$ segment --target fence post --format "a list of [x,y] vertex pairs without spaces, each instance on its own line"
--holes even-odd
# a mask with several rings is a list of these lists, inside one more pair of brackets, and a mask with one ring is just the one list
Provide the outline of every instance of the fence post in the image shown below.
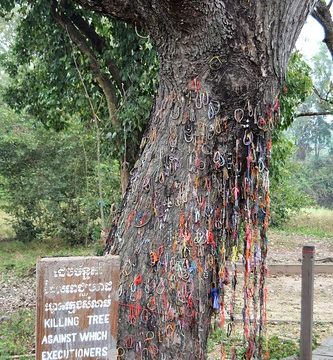
[[302,280],[301,303],[301,332],[300,355],[300,359],[305,360],[312,360],[312,339],[313,317],[313,303],[314,281],[314,266],[315,246],[303,246],[302,255]]

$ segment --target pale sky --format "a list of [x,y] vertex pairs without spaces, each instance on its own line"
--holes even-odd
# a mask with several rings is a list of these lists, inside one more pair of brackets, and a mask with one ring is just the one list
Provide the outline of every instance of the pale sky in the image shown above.
[[319,46],[324,38],[324,33],[323,29],[319,23],[311,16],[309,16],[306,23],[303,28],[298,40],[296,44],[296,48],[304,55],[307,60],[309,60],[319,51]]

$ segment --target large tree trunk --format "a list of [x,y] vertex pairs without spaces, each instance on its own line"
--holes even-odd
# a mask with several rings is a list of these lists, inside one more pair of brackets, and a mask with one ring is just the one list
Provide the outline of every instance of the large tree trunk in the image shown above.
[[[313,0],[256,1],[212,0],[173,1],[169,0],[127,2],[106,0],[102,2],[80,1],[112,15],[143,25],[152,37],[161,59],[160,84],[148,131],[143,142],[143,152],[135,168],[119,218],[109,236],[108,252],[121,254],[122,262],[119,325],[119,359],[205,359],[212,312],[219,312],[222,324],[226,323],[231,331],[236,317],[242,318],[248,358],[266,358],[261,339],[265,334],[265,287],[267,240],[266,234],[269,218],[269,186],[268,173],[271,145],[270,134],[278,117],[279,109],[277,97],[289,55],[303,23],[312,6]],[[242,253],[243,272],[242,278],[244,291],[243,309],[236,314],[234,295],[238,276],[235,264]],[[227,302],[225,295],[229,291],[232,298]],[[232,269],[230,276],[227,267]]]

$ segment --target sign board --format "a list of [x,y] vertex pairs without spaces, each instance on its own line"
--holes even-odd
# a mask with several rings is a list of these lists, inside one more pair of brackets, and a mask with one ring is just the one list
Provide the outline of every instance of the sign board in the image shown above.
[[37,265],[37,317],[36,340],[36,360],[81,359],[117,359],[116,351],[118,316],[118,298],[120,258],[116,256],[108,256],[106,257],[85,257],[47,258],[40,260]]

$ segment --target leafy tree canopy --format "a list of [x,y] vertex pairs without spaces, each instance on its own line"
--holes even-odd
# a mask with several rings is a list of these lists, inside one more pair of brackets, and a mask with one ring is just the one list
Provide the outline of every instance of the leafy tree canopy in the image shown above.
[[[10,106],[19,111],[25,111],[48,127],[60,130],[68,126],[70,117],[77,116],[87,123],[92,117],[91,104],[102,121],[104,136],[113,140],[109,144],[117,154],[124,151],[124,134],[131,132],[131,144],[136,147],[148,117],[156,84],[158,63],[149,41],[138,36],[131,27],[83,9],[70,1],[6,1],[1,4],[2,13],[11,11],[16,21],[16,33],[15,40],[2,64],[12,80],[5,91],[5,100]],[[112,116],[117,116],[119,122],[110,122],[110,113],[108,113],[108,100],[98,81],[101,76],[115,94],[116,110]],[[82,45],[87,51],[82,51]],[[87,94],[90,98],[90,104],[87,98]]]

